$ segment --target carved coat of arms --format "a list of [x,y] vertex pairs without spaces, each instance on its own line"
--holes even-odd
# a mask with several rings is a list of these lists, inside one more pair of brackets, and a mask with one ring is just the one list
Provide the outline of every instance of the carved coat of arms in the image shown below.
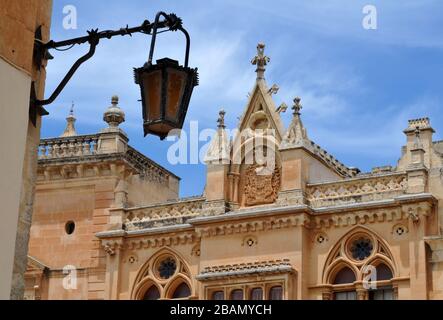
[[248,165],[245,171],[244,193],[245,201],[245,205],[249,206],[274,203],[276,201],[280,187],[280,169],[276,166],[273,171],[263,165],[254,164],[252,165]]

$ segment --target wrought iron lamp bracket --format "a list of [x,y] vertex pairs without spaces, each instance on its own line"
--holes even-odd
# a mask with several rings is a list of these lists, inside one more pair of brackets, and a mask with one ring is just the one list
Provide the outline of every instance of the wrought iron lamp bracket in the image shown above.
[[[167,28],[171,31],[181,30],[185,35],[186,39],[186,49],[185,66],[188,66],[188,61],[190,42],[188,33],[182,26],[182,20],[173,13],[168,15],[163,12],[158,12],[154,24],[146,20],[140,26],[130,28],[127,26],[118,30],[112,30],[98,31],[98,29],[94,29],[87,31],[88,35],[86,36],[70,39],[57,42],[52,40],[46,43],[41,42],[41,31],[39,27],[36,32],[36,36],[34,48],[34,62],[39,69],[41,67],[43,60],[48,60],[54,58],[49,54],[49,50],[70,46],[79,45],[89,42],[89,51],[75,62],[57,87],[48,99],[40,100],[36,99],[36,93],[31,91],[31,104],[30,108],[37,109],[42,109],[42,106],[50,104],[56,99],[81,65],[92,57],[95,53],[96,48],[101,39],[110,39],[115,36],[124,36],[128,35],[132,37],[132,34],[137,33],[152,35],[150,53],[148,62],[152,61],[152,56],[158,29]],[[160,17],[164,17],[164,20],[160,21]]]

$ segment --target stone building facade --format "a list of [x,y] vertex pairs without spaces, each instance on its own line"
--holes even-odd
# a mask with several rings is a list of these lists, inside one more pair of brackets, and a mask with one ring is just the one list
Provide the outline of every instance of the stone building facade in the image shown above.
[[[27,293],[29,298],[54,299],[226,299],[230,300],[327,299],[443,299],[443,208],[440,203],[443,193],[443,142],[433,140],[433,130],[428,118],[411,120],[404,131],[406,138],[397,166],[377,167],[367,174],[346,166],[310,139],[301,119],[301,99],[294,99],[292,123],[284,129],[280,114],[287,109],[287,105],[275,106],[272,97],[279,87],[268,87],[263,75],[269,58],[264,55],[264,45],[260,44],[253,62],[257,67],[257,79],[239,124],[239,134],[231,140],[224,125],[224,112],[220,112],[217,132],[212,141],[205,160],[207,168],[206,186],[202,197],[178,199],[178,178],[129,146],[127,137],[117,126],[125,118],[114,97],[112,107],[104,114],[109,127],[97,135],[79,136],[74,133],[73,116],[68,117],[68,127],[63,137],[42,140],[40,145],[36,208],[31,235]],[[76,288],[68,288],[76,280]]]
[[38,61],[34,55],[35,38],[44,42],[49,41],[52,9],[52,0],[0,0],[0,144],[4,150],[9,149],[0,155],[0,191],[2,204],[0,210],[2,221],[0,225],[0,299],[22,299],[24,290],[24,272],[26,272],[29,235],[32,218],[32,210],[34,198],[34,190],[37,168],[37,157],[36,152],[40,139],[41,116],[47,113],[43,108],[30,105],[31,94],[41,99],[45,91],[46,68],[46,60]]

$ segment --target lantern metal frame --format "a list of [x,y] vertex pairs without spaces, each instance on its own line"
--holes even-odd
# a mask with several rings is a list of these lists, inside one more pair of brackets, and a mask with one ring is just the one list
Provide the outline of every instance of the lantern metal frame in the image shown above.
[[[66,51],[77,45],[89,43],[89,51],[75,62],[50,96],[46,99],[40,100],[36,98],[35,85],[33,82],[31,88],[29,112],[31,121],[35,127],[37,114],[44,115],[48,114],[43,106],[48,105],[54,102],[78,69],[82,64],[94,56],[97,46],[101,39],[110,39],[116,36],[131,36],[135,33],[140,33],[153,36],[152,37],[148,62],[144,66],[152,65],[152,57],[155,45],[156,37],[159,29],[168,29],[160,32],[175,31],[179,30],[185,34],[187,44],[186,49],[185,66],[187,67],[188,63],[190,46],[190,38],[188,32],[182,27],[182,20],[173,13],[167,14],[161,11],[157,13],[154,24],[146,20],[139,26],[130,28],[127,26],[118,30],[112,30],[98,31],[98,29],[94,29],[87,31],[88,35],[80,37],[56,42],[52,40],[44,43],[41,36],[41,27],[37,28],[35,35],[33,60],[38,70],[42,67],[45,60],[54,59],[48,51],[52,49],[62,51]],[[66,49],[60,49],[58,48],[69,47]],[[160,20],[161,16],[165,19]]]
[[[185,35],[186,43],[184,66],[180,66],[177,61],[167,58],[157,60],[157,64],[152,63],[158,27],[158,22],[161,16],[167,17],[163,12],[159,12],[156,17],[153,28],[151,44],[148,61],[142,68],[134,68],[134,75],[135,83],[140,85],[143,111],[144,127],[144,135],[150,134],[154,134],[159,136],[161,140],[165,139],[168,133],[160,133],[149,128],[159,124],[164,124],[176,129],[181,129],[183,125],[189,104],[190,99],[194,87],[198,85],[198,68],[193,69],[188,66],[190,46],[190,37],[187,31],[179,24],[173,31],[179,30]],[[175,122],[168,119],[166,114],[167,102],[167,98],[166,94],[169,78],[169,70],[173,70],[186,74],[183,91],[180,98]],[[148,74],[160,71],[162,81],[160,87],[160,94],[159,117],[155,119],[151,119],[148,113],[148,104],[143,81],[142,80],[143,74]]]

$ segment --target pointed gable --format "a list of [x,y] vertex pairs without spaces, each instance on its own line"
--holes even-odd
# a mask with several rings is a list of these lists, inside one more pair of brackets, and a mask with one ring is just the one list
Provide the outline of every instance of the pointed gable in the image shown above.
[[255,130],[256,129],[271,129],[275,130],[275,136],[279,142],[283,139],[284,127],[280,116],[276,111],[276,107],[271,95],[273,93],[268,89],[264,79],[260,79],[256,83],[250,96],[240,121],[238,128],[240,132],[249,129]]
[[256,82],[250,95],[244,111],[240,119],[238,128],[239,132],[244,132],[244,130],[254,130],[258,129],[265,130],[272,130],[276,133],[273,134],[278,142],[282,140],[284,129],[280,116],[276,111],[276,107],[271,95],[277,93],[278,88],[275,84],[270,88],[268,88],[264,77],[265,67],[270,60],[264,53],[265,44],[259,43],[257,47],[257,55],[252,59],[251,63],[257,66],[256,72],[257,74]]

